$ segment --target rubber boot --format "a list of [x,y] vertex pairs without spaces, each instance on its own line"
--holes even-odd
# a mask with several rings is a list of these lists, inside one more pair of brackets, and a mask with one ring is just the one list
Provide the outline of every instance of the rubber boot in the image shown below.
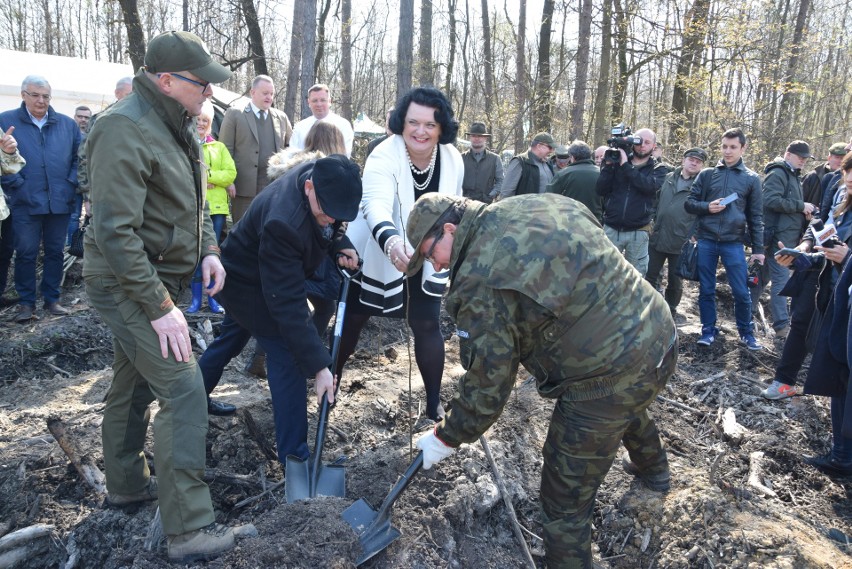
[[216,313],[220,313],[220,314],[225,312],[225,310],[212,296],[208,296],[207,299],[208,306],[211,312]]
[[192,298],[191,304],[189,306],[186,310],[186,313],[194,313],[198,312],[201,306],[202,300],[202,283],[193,281],[191,284]]

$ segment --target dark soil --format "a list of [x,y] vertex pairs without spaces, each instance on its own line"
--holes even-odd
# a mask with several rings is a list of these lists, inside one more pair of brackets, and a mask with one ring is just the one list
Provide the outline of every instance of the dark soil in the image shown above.
[[[852,537],[851,480],[827,477],[801,462],[800,455],[825,452],[831,439],[827,399],[799,397],[778,402],[764,400],[758,393],[771,378],[782,346],[770,337],[758,336],[767,348],[754,354],[739,346],[732,324],[732,301],[726,285],[719,288],[720,321],[730,327],[709,350],[695,347],[699,331],[695,290],[691,285],[682,302],[681,347],[678,371],[652,410],[670,454],[674,486],[667,495],[649,491],[615,465],[599,491],[592,536],[599,566],[623,569],[643,567],[746,568],[852,567],[849,547],[829,538],[829,529]],[[282,479],[283,471],[273,455],[273,426],[265,382],[242,372],[246,357],[233,361],[214,395],[241,408],[236,417],[211,417],[208,439],[210,486],[218,521],[235,525],[254,523],[259,535],[238,540],[238,547],[207,567],[351,568],[360,554],[360,543],[340,513],[362,496],[376,508],[412,459],[411,441],[431,425],[423,415],[424,395],[416,366],[411,365],[410,341],[398,322],[374,320],[364,332],[362,347],[347,367],[338,404],[334,407],[325,451],[326,463],[345,455],[347,495],[286,504],[283,486],[262,493]],[[24,326],[13,323],[14,308],[0,312],[0,535],[37,524],[52,524],[51,536],[31,541],[17,565],[3,565],[7,552],[0,541],[0,567],[169,567],[161,542],[148,552],[143,546],[157,503],[121,510],[102,507],[103,497],[86,486],[45,427],[48,416],[61,416],[76,444],[102,468],[100,441],[102,401],[111,380],[112,336],[88,304],[79,279],[71,278],[62,295],[74,313],[61,319],[47,316]],[[482,446],[468,445],[430,471],[419,473],[393,507],[392,523],[402,536],[363,566],[375,568],[431,568],[524,567],[524,558]],[[500,419],[486,436],[534,559],[541,563],[542,548],[538,493],[542,448],[553,403],[540,397],[522,369],[514,394]],[[444,320],[447,354],[443,401],[449,402],[461,370],[453,324]],[[729,408],[745,430],[736,441],[722,434],[722,418]],[[749,483],[750,468],[761,458],[760,482],[770,493]],[[201,312],[190,324],[209,319],[215,332],[220,316]],[[315,397],[307,393],[312,425],[316,414]]]

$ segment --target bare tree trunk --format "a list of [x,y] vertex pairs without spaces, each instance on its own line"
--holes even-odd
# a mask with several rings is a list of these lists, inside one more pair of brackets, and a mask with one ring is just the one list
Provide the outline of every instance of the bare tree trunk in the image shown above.
[[182,14],[183,18],[182,23],[182,31],[189,31],[189,0],[182,0]]
[[421,86],[434,86],[434,81],[432,47],[432,20],[433,8],[431,0],[421,0],[419,58],[417,65],[418,70],[417,75],[418,81]]
[[321,64],[324,54],[324,49],[326,41],[325,34],[325,25],[331,6],[331,0],[325,0],[321,14],[318,20],[317,37],[317,47],[313,65],[314,75],[317,82],[325,82],[320,71]]
[[[780,117],[790,117],[794,111],[794,107],[797,97],[794,87],[795,80],[798,69],[799,61],[802,50],[802,43],[810,5],[810,0],[801,0],[795,26],[792,44],[784,81],[782,96],[780,104]],[[785,120],[784,123],[788,126],[788,135],[792,134],[789,130],[792,125],[792,121]]]
[[123,17],[127,31],[127,52],[136,71],[144,65],[144,56],[146,45],[138,9],[137,0],[118,0],[122,10]]
[[[624,106],[626,93],[627,67],[628,26],[626,10],[621,6],[621,0],[613,0],[615,16],[616,56],[618,67],[618,71],[617,80],[613,88],[612,110],[611,114],[612,120],[624,121]],[[626,5],[627,0],[624,0]]]
[[[463,78],[463,82],[461,90],[461,103],[456,106],[456,116],[460,118],[464,116],[469,92],[470,72],[470,57],[468,48],[468,44],[470,39],[470,30],[469,26],[465,26],[465,34],[463,38],[461,49],[461,55],[464,69]],[[469,0],[465,0],[465,15],[464,22],[470,22],[470,11]],[[452,97],[451,91],[447,92],[447,97]]]
[[412,85],[412,80],[414,20],[413,14],[414,6],[414,0],[400,0],[400,7],[399,32],[397,51],[397,97],[398,97],[410,90]]
[[550,131],[552,127],[552,104],[553,98],[552,94],[550,56],[552,23],[554,8],[554,0],[544,0],[542,14],[542,21],[540,29],[538,60],[538,76],[535,101],[535,110],[534,115],[535,131]]
[[696,0],[686,17],[686,26],[683,32],[682,50],[678,59],[676,75],[672,94],[673,134],[676,141],[682,142],[686,146],[690,145],[690,138],[692,103],[694,99],[691,95],[692,86],[690,81],[693,71],[704,48],[704,40],[708,27],[710,0]]
[[[446,77],[444,87],[444,93],[449,97],[451,92],[452,80],[452,76],[454,71],[457,40],[456,29],[456,12],[457,0],[448,0],[449,24],[449,50]],[[469,33],[469,27],[466,26],[466,33]]]
[[582,0],[578,31],[578,42],[574,88],[571,112],[570,136],[572,140],[582,138],[584,127],[583,121],[588,78],[589,56],[593,4],[592,0]]
[[611,115],[607,112],[610,88],[612,39],[612,0],[604,0],[603,5],[601,25],[602,29],[601,52],[598,83],[595,102],[593,138],[595,145],[600,145],[609,137],[611,122]]
[[351,122],[353,120],[352,105],[352,44],[351,27],[352,23],[351,10],[351,0],[342,0],[341,5],[341,80],[342,80],[340,105],[341,115]]
[[305,2],[301,0],[296,0],[294,4],[289,59],[288,63],[287,80],[285,91],[284,111],[288,116],[293,117],[293,123],[297,122],[301,118],[297,113],[297,103],[300,66],[302,57],[302,33],[301,24],[305,6]]
[[515,153],[519,154],[525,146],[524,125],[524,116],[527,100],[525,50],[526,6],[526,0],[520,0],[519,12],[520,11],[517,34],[516,55],[516,110],[517,114],[515,124]]
[[255,75],[268,75],[268,70],[263,40],[262,34],[256,9],[254,4],[254,0],[241,0],[241,5],[248,32],[249,47],[251,51],[250,56],[254,67]]
[[303,27],[302,34],[302,61],[300,82],[301,100],[301,113],[300,117],[306,117],[310,115],[310,110],[307,102],[308,90],[315,82],[316,77],[314,71],[313,63],[316,50],[317,9],[316,0],[302,0],[305,4],[301,26]]
[[494,75],[493,54],[491,44],[491,31],[489,19],[488,4],[488,0],[481,0],[482,8],[483,44],[485,68],[484,71],[485,75],[484,102],[486,121],[488,128],[488,132],[492,132],[494,91]]

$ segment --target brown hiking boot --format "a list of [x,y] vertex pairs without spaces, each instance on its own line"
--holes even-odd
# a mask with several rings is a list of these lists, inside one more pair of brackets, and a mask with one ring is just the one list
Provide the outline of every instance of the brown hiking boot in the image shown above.
[[55,303],[45,304],[44,309],[45,311],[54,316],[64,316],[70,314],[69,310],[62,306],[57,302],[53,302]]
[[234,534],[232,528],[221,524],[213,523],[200,529],[174,536],[168,536],[168,557],[171,562],[178,562],[184,564],[202,560],[206,561],[215,558],[234,547]]
[[34,307],[30,305],[24,304],[19,304],[17,309],[17,313],[14,318],[15,322],[22,323],[30,321],[34,318]]
[[115,507],[121,507],[129,505],[158,499],[158,485],[155,477],[150,477],[147,485],[141,490],[135,493],[128,494],[108,493],[106,500],[109,505]]
[[260,378],[267,378],[266,357],[266,353],[262,354],[255,354],[245,369],[246,372]]

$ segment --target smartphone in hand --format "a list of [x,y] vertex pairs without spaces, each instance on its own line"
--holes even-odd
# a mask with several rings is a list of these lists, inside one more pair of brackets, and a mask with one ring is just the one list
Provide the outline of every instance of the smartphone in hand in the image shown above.
[[781,256],[788,256],[797,257],[803,254],[801,250],[785,247],[776,252],[775,255],[776,257]]
[[737,193],[732,193],[720,201],[720,205],[725,205],[725,206],[735,201],[740,197]]

